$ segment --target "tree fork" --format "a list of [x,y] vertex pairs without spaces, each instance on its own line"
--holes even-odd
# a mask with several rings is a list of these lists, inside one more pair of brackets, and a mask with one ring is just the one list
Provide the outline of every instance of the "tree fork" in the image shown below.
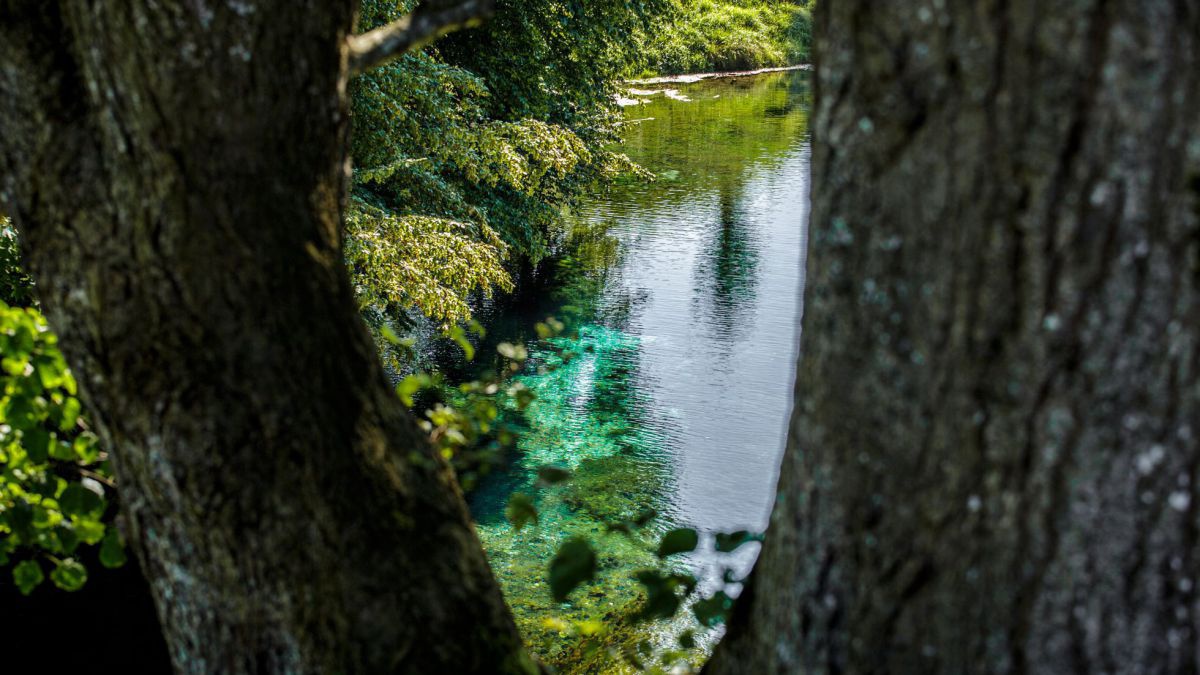
[[169,3],[2,0],[0,21],[0,209],[14,218],[46,315],[59,334],[99,432],[113,454],[121,488],[124,532],[151,585],[175,667],[180,672],[267,673],[392,672],[527,672],[533,670],[487,564],[451,471],[435,453],[391,390],[356,308],[340,250],[341,210],[347,184],[347,43],[354,21],[354,3],[325,0],[300,11],[290,2]]

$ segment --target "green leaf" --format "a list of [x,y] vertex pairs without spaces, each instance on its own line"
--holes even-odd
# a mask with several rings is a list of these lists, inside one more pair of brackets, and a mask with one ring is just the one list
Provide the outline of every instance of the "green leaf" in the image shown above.
[[646,600],[640,612],[640,618],[644,620],[669,619],[675,615],[680,605],[680,599],[677,591],[678,585],[672,577],[665,576],[656,570],[646,570],[635,573],[635,578],[644,586],[646,594]]
[[65,431],[73,429],[77,424],[81,411],[81,404],[77,398],[70,397],[63,403],[60,416],[60,430]]
[[6,521],[9,528],[20,537],[27,541],[33,537],[32,527],[34,518],[33,507],[23,500],[17,500],[0,514],[0,522]]
[[762,535],[743,530],[730,533],[717,533],[715,536],[715,547],[718,552],[727,553],[732,552],[744,544],[754,541],[762,541]]
[[411,408],[414,404],[414,395],[426,386],[428,380],[428,376],[416,375],[409,375],[402,379],[397,388],[397,392],[405,406]]
[[51,511],[40,504],[32,504],[33,520],[33,527],[37,529],[44,529],[50,527],[52,523]]
[[88,432],[83,433],[76,437],[72,444],[72,449],[74,454],[80,462],[87,464],[91,464],[95,462],[99,459],[99,450],[98,441],[95,435]]
[[39,585],[44,581],[45,577],[40,565],[34,561],[30,560],[26,560],[16,565],[13,569],[12,573],[14,582],[18,589],[22,594],[27,596]]
[[44,389],[48,390],[56,388],[63,384],[66,374],[65,365],[53,359],[44,356],[40,356],[34,359],[34,369]]
[[115,530],[109,529],[101,543],[99,551],[99,561],[104,567],[112,569],[121,567],[126,563],[127,559],[126,552],[118,534]]
[[27,431],[37,426],[38,419],[33,409],[32,403],[29,398],[13,396],[9,401],[2,413],[5,422],[15,430]]
[[104,510],[105,502],[99,495],[77,483],[73,483],[67,487],[58,500],[60,508],[65,515],[85,517],[99,514]]
[[[68,555],[74,552],[81,539],[77,529],[64,522],[53,530],[53,539],[43,545],[47,548],[52,550],[56,553],[62,555]],[[96,523],[102,531],[103,525]],[[90,543],[94,543],[99,540],[97,538]]]
[[457,344],[463,350],[466,361],[472,361],[475,356],[475,347],[470,342],[461,326],[456,325],[451,328],[448,333],[448,337]]
[[528,495],[521,493],[516,493],[511,496],[505,511],[506,516],[513,525],[515,529],[519,531],[526,525],[530,523],[538,524],[538,512],[532,498]]
[[379,328],[379,335],[384,338],[385,341],[394,346],[400,345],[403,339],[397,334],[393,328],[385,324]]
[[103,522],[93,518],[83,518],[74,520],[74,530],[80,540],[90,545],[93,545],[100,542],[105,534],[107,528]]
[[556,556],[551,562],[549,570],[549,579],[552,595],[556,602],[563,602],[571,592],[582,583],[594,580],[597,568],[597,557],[590,544],[586,539],[578,537],[568,541],[561,546]]
[[56,439],[49,445],[49,454],[50,458],[62,461],[75,461],[77,457],[72,444],[64,440]]
[[692,607],[693,612],[697,619],[703,626],[710,627],[718,625],[726,620],[733,605],[733,600],[722,591],[718,591],[710,598],[696,602]]
[[55,585],[63,590],[72,592],[77,591],[85,585],[88,577],[86,567],[71,558],[58,563],[50,576]]
[[694,551],[698,544],[698,534],[695,529],[685,528],[670,530],[662,537],[657,553],[658,557],[665,558],[672,555]]
[[562,483],[570,479],[572,474],[568,470],[553,466],[548,465],[538,468],[538,481],[545,485],[554,485]]
[[52,438],[50,434],[44,428],[38,427],[33,427],[22,432],[22,445],[28,454],[31,462],[35,464],[40,464],[45,463],[49,455]]

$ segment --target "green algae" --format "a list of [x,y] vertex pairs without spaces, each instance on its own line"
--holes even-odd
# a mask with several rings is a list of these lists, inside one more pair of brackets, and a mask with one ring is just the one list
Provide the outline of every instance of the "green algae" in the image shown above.
[[[665,467],[653,460],[653,440],[645,434],[639,417],[645,413],[635,386],[638,340],[618,330],[589,324],[570,337],[554,338],[531,352],[530,373],[517,378],[538,396],[525,412],[526,429],[519,437],[516,462],[509,473],[522,479],[507,484],[502,492],[523,491],[532,495],[539,513],[539,524],[518,531],[505,521],[482,514],[478,528],[491,563],[531,650],[544,662],[567,672],[620,672],[629,667],[613,660],[609,652],[653,636],[653,627],[632,621],[643,597],[632,572],[656,565],[654,529],[626,534],[610,532],[610,525],[631,519],[660,501],[670,478]],[[600,557],[597,582],[576,590],[565,604],[552,601],[547,581],[547,567],[562,541],[581,535],[593,543]],[[549,488],[536,483],[537,469],[548,464],[571,470],[571,480]],[[493,504],[499,503],[502,494],[489,495]]]

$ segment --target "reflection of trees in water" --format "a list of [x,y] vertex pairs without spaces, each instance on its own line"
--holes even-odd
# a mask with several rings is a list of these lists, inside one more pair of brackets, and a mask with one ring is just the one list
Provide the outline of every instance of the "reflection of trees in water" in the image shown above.
[[718,180],[719,221],[707,232],[696,274],[694,302],[697,306],[697,313],[720,341],[727,342],[739,338],[749,323],[747,313],[752,311],[757,294],[759,255],[757,239],[742,208],[743,185],[735,179]]

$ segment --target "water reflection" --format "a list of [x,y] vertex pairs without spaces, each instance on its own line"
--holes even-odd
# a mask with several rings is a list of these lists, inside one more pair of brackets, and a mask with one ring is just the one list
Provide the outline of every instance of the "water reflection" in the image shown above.
[[[511,470],[481,487],[471,500],[490,559],[535,651],[551,662],[567,660],[570,644],[541,623],[548,616],[582,619],[621,610],[638,592],[628,572],[653,563],[647,539],[606,536],[607,525],[652,506],[661,513],[660,527],[685,523],[709,532],[766,526],[791,392],[798,328],[808,184],[807,75],[788,73],[696,84],[683,91],[691,101],[654,97],[649,104],[627,109],[626,153],[660,177],[657,182],[620,185],[581,207],[579,224],[560,257],[526,273],[515,296],[496,300],[479,314],[489,328],[489,342],[526,340],[535,359],[522,381],[538,394]],[[578,534],[602,542],[605,557],[602,583],[567,606],[552,605],[544,584],[545,566],[560,541]],[[538,527],[515,532],[503,520],[503,506],[514,489],[534,493],[543,518]],[[551,314],[574,318],[578,333],[539,345],[530,333],[533,323]],[[533,473],[544,463],[572,467],[576,476],[564,486],[537,487]],[[692,560],[703,566],[718,559],[711,549]]]
[[719,344],[728,347],[751,325],[746,314],[754,311],[756,290],[759,282],[758,274],[759,244],[756,228],[742,201],[742,184],[730,178],[724,177],[718,179],[718,212],[716,220],[705,235],[701,256],[696,268],[693,302]]

